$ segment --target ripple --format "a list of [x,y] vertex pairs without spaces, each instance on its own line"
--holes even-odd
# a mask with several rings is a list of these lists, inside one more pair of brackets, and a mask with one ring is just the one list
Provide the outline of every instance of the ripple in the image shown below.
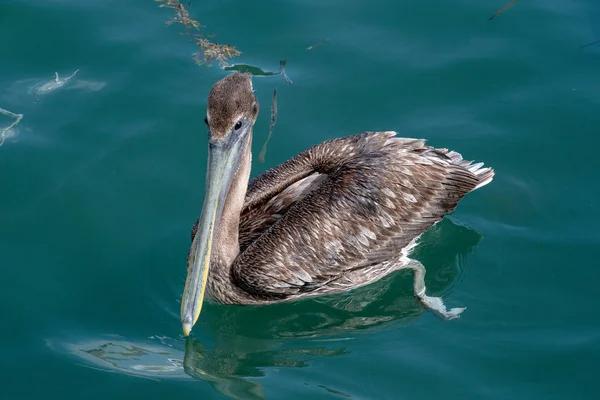
[[219,341],[210,349],[198,340],[191,338],[184,340],[155,335],[143,340],[130,340],[117,335],[105,335],[91,336],[86,335],[80,339],[66,340],[58,338],[46,339],[46,345],[55,352],[74,358],[76,363],[82,366],[100,371],[156,380],[199,380],[208,382],[215,390],[233,399],[264,399],[261,382],[249,378],[263,377],[279,368],[292,368],[307,367],[315,358],[340,356],[346,353],[345,347],[332,347],[332,343],[309,347],[282,347],[280,343],[272,341],[254,341],[246,339]]

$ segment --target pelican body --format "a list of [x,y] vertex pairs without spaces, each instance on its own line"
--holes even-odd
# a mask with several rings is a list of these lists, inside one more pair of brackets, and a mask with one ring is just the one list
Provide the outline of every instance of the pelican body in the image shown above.
[[409,256],[420,235],[454,209],[466,194],[491,182],[494,176],[494,170],[464,160],[458,152],[426,146],[424,140],[396,137],[396,132],[367,132],[323,142],[250,180],[252,131],[259,109],[249,74],[234,73],[217,82],[209,93],[206,118],[209,136],[208,170],[202,212],[192,231],[192,243],[188,256],[188,271],[181,304],[181,318],[184,335],[188,335],[199,316],[205,294],[217,303],[258,305],[342,292],[369,284],[394,271],[408,267],[414,271],[414,293],[423,305],[445,319],[457,318],[465,308],[446,309],[441,298],[426,296],[424,283],[425,267]]

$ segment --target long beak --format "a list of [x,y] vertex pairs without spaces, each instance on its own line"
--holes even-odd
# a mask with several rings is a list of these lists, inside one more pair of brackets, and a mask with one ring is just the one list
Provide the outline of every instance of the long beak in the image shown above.
[[231,132],[225,139],[209,142],[208,166],[206,187],[202,211],[199,222],[197,231],[192,243],[191,253],[188,262],[188,272],[181,304],[181,319],[184,335],[188,336],[193,326],[198,319],[203,303],[210,265],[212,245],[216,235],[224,204],[234,176],[240,164],[246,141],[244,132]]

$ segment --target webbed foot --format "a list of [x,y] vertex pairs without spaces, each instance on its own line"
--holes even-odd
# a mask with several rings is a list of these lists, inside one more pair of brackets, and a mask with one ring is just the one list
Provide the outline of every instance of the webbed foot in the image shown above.
[[420,296],[416,295],[424,306],[432,311],[437,315],[445,320],[449,320],[459,318],[461,313],[466,309],[466,307],[458,308],[452,308],[448,311],[441,297],[432,297],[425,295],[423,292]]
[[441,297],[431,297],[426,295],[426,289],[424,281],[425,272],[426,272],[425,268],[419,261],[411,259],[406,268],[412,269],[414,273],[414,291],[415,295],[425,307],[429,309],[443,319],[448,320],[459,318],[461,313],[466,309],[466,307],[460,308],[453,308],[448,311]]

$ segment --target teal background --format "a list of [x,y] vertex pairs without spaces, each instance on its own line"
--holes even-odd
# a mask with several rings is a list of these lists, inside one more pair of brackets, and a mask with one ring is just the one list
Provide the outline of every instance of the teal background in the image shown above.
[[[425,236],[418,255],[429,270],[425,279],[431,295],[442,295],[449,306],[467,306],[460,320],[443,321],[421,308],[412,297],[410,273],[401,271],[350,295],[263,307],[206,305],[190,340],[182,337],[178,311],[191,226],[200,213],[206,165],[205,101],[212,84],[228,73],[217,66],[198,66],[190,59],[195,48],[177,26],[164,26],[172,13],[150,0],[3,0],[0,4],[0,107],[25,116],[0,149],[0,375],[3,399],[41,398],[170,398],[459,399],[598,399],[597,379],[600,343],[599,203],[600,45],[579,48],[600,38],[600,5],[595,1],[523,0],[491,22],[487,19],[508,1],[442,0],[435,2],[412,0],[193,1],[190,12],[218,41],[235,45],[243,54],[231,61],[278,72],[279,60],[285,58],[291,86],[279,76],[255,77],[254,86],[262,108],[255,128],[253,176],[324,140],[366,130],[396,130],[403,136],[426,138],[432,145],[454,149],[497,170],[493,183],[465,197],[455,212]],[[255,161],[268,133],[271,94],[278,87],[278,119],[263,165]],[[34,100],[31,88],[60,74],[66,77],[80,69],[67,86]],[[0,127],[12,123],[10,118],[0,115]],[[306,48],[323,39],[329,40],[311,50]]]

